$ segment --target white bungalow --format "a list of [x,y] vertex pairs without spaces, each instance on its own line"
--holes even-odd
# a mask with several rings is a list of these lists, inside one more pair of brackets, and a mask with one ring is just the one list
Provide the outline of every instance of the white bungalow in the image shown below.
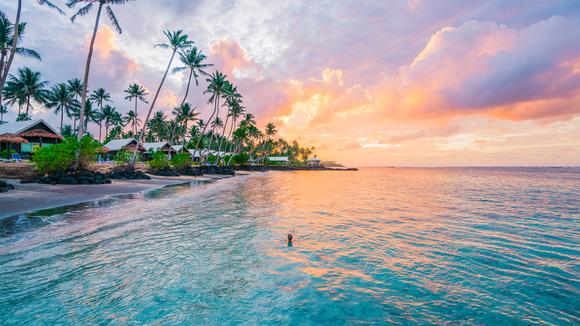
[[118,151],[124,150],[128,152],[133,152],[137,146],[137,151],[142,154],[145,150],[144,147],[140,144],[135,139],[131,138],[125,139],[113,139],[103,146],[106,148],[108,158],[114,158]]
[[173,153],[175,153],[175,152],[172,147],[168,142],[153,142],[151,143],[143,143],[143,148],[144,146],[145,151],[144,155],[146,160],[150,158],[152,154],[159,151],[163,152],[170,158]]
[[268,157],[268,161],[271,162],[283,164],[288,164],[289,162],[289,157],[285,156],[270,156],[272,157]]
[[321,165],[321,160],[319,158],[315,157],[313,158],[311,158],[307,159],[307,162],[308,166],[315,167],[320,167]]

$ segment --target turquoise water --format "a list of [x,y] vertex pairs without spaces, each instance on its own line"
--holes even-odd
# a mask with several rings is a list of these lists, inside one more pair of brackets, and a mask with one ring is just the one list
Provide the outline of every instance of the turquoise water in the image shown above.
[[[0,220],[0,325],[168,324],[223,324],[336,325],[366,323],[385,324],[580,324],[580,169],[533,168],[489,169],[433,169],[389,168],[344,172],[272,172],[183,187],[174,187],[143,195],[127,196]],[[290,248],[285,240],[287,230],[293,230],[296,239]]]

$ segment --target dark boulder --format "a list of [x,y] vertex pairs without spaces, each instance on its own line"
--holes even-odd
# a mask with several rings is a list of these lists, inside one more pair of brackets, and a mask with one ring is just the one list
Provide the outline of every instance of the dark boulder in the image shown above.
[[235,173],[234,169],[230,166],[215,166],[211,165],[213,166],[201,166],[199,167],[200,171],[204,174],[231,175],[235,175]]
[[117,170],[114,170],[108,173],[107,177],[111,179],[116,179],[133,180],[140,179],[147,180],[151,179],[151,177],[144,173],[144,172],[132,169],[121,169]]
[[180,175],[176,170],[169,168],[162,168],[160,169],[152,169],[147,172],[150,173],[150,174],[158,176],[180,176]]
[[[54,184],[75,185],[80,184],[84,185],[95,184],[108,184],[112,181],[105,175],[99,172],[94,172],[85,170],[75,172],[56,175],[43,176],[33,180],[38,183],[49,184],[56,185]],[[31,180],[27,180],[23,183],[29,183]]]
[[191,176],[202,176],[203,174],[200,168],[198,167],[190,167],[186,168],[178,170],[178,171],[180,175]]
[[14,189],[14,186],[4,181],[0,180],[0,193],[7,192]]

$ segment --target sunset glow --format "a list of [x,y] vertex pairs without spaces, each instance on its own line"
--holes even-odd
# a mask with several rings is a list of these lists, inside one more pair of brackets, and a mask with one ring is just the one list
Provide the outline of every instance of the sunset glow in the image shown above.
[[[530,165],[580,165],[580,4],[576,1],[370,1],[282,1],[264,2],[249,0],[230,2],[181,0],[177,1],[140,1],[138,8],[132,6],[120,7],[116,13],[122,22],[124,33],[119,35],[104,23],[98,34],[90,87],[106,86],[111,92],[117,108],[124,113],[131,109],[131,103],[123,99],[122,91],[129,83],[140,82],[148,89],[155,88],[165,68],[167,53],[152,47],[162,39],[161,30],[179,28],[184,29],[220,71],[226,74],[244,95],[244,104],[255,114],[260,126],[273,121],[284,138],[297,140],[305,146],[315,146],[317,157],[356,166],[408,165],[417,166]],[[27,32],[27,46],[44,54],[42,63],[17,57],[16,66],[27,65],[41,72],[47,81],[61,81],[81,76],[91,29],[92,19],[83,19],[72,24],[67,16],[61,16],[28,0],[24,5],[23,20],[33,23]],[[171,74],[160,96],[159,108],[169,113],[179,101],[188,78],[185,73]],[[192,89],[190,101],[206,118],[212,112],[201,85]],[[39,108],[32,116],[56,122],[59,118],[52,112]],[[1,9],[12,14],[15,4],[2,3]],[[7,116],[11,119],[17,114],[11,111]]]

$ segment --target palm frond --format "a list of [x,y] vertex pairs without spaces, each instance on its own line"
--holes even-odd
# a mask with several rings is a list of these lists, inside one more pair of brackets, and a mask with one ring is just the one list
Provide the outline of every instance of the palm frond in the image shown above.
[[[79,9],[78,12],[71,17],[71,21],[74,22],[78,16],[83,16],[89,13],[93,6],[93,4],[92,2],[87,5]],[[79,1],[75,1],[75,3],[77,2]]]
[[24,48],[17,48],[15,52],[17,54],[21,56],[35,59],[40,61],[42,60],[40,54],[37,52],[33,50]]
[[187,69],[187,67],[176,67],[172,69],[172,73],[175,73],[180,72]]
[[61,14],[63,15],[66,13],[60,9],[60,8],[49,1],[47,0],[37,0],[37,3],[41,5],[45,5],[48,7],[57,11]]
[[106,7],[107,14],[116,31],[120,34],[122,34],[122,30],[116,17],[112,9],[108,4]]

